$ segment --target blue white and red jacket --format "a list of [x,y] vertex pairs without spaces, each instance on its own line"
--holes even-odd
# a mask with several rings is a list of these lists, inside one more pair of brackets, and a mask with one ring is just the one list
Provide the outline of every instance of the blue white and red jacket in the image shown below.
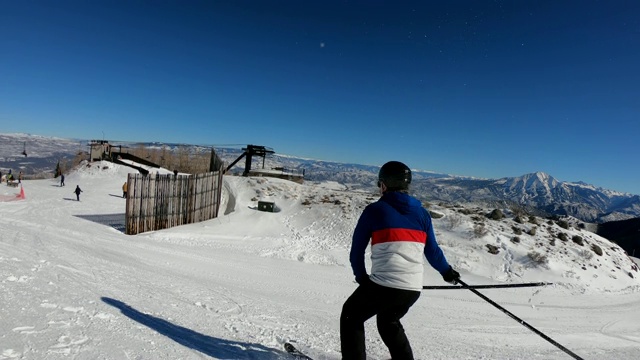
[[371,274],[369,278],[374,282],[383,286],[400,289],[421,291],[423,284],[423,266],[425,257],[433,268],[442,274],[449,269],[449,265],[442,251],[436,241],[431,218],[428,212],[417,199],[405,193],[392,191],[384,193],[378,201],[367,206],[359,219],[354,231],[350,256],[351,267],[357,280],[367,276],[365,264],[365,250],[371,241]]

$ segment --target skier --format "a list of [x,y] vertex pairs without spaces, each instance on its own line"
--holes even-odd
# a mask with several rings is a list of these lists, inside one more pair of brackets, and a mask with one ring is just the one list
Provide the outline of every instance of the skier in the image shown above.
[[77,197],[77,201],[81,201],[79,199],[79,196],[82,191],[79,186],[80,185],[77,185],[74,191],[74,193],[75,193]]
[[65,186],[64,179],[65,179],[64,174],[61,174],[60,177],[60,187]]
[[[391,161],[383,165],[379,171],[378,182],[381,198],[365,208],[354,230],[350,255],[351,265],[358,287],[343,305],[340,321],[340,332],[342,360],[366,359],[364,322],[376,315],[379,334],[394,360],[413,360],[412,350],[400,320],[420,296],[423,283],[423,264],[425,256],[430,265],[440,273],[445,281],[456,284],[461,275],[450,266],[436,240],[429,212],[421,205],[420,201],[408,194],[408,189],[411,182],[411,171],[403,162]],[[371,241],[371,276],[367,272],[365,266],[365,250]]]

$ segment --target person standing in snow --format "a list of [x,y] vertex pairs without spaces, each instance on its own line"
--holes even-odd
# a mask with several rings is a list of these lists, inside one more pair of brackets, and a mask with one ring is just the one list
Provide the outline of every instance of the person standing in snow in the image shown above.
[[65,179],[64,174],[61,174],[60,177],[60,187],[65,186],[64,179]]
[[127,182],[124,182],[123,187],[122,185],[123,195],[123,196],[121,197],[126,198],[127,194],[127,186],[128,188]]
[[79,196],[82,191],[79,186],[80,185],[77,185],[74,191],[74,193],[75,193],[77,197],[77,201],[79,201]]
[[[343,305],[340,321],[340,333],[342,360],[364,360],[366,356],[364,323],[372,317],[376,316],[378,330],[381,338],[390,351],[391,358],[395,360],[413,360],[412,350],[400,320],[420,296],[423,284],[423,265],[425,256],[431,266],[441,274],[446,282],[456,284],[461,275],[451,267],[436,241],[431,218],[428,211],[422,206],[419,200],[409,195],[408,190],[412,178],[410,169],[403,163],[396,161],[391,161],[384,164],[379,171],[378,181],[381,197],[378,201],[367,206],[361,215],[354,230],[350,255],[350,262],[358,287]],[[368,274],[365,265],[365,250],[371,242],[371,275]]]

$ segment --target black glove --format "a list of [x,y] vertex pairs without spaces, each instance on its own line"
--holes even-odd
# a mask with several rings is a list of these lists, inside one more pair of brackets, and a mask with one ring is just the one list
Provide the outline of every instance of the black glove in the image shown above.
[[454,285],[458,283],[458,281],[460,278],[460,274],[456,271],[450,266],[448,270],[441,274],[444,280],[445,281]]
[[356,278],[356,282],[361,286],[368,286],[372,284],[373,283],[370,279],[368,274],[366,274]]

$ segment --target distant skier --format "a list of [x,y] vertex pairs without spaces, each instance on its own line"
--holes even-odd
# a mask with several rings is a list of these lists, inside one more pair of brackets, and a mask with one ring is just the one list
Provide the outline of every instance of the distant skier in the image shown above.
[[121,197],[126,198],[127,194],[127,190],[128,186],[127,182],[124,182],[123,187],[122,185],[123,195],[123,196]]
[[[383,165],[379,171],[378,184],[381,197],[378,201],[367,206],[359,219],[354,231],[350,253],[350,260],[352,269],[359,286],[343,305],[340,321],[340,333],[342,360],[360,359],[365,360],[366,356],[364,323],[373,316],[377,316],[377,327],[381,338],[390,351],[391,359],[413,360],[412,350],[400,320],[420,296],[423,284],[423,264],[425,255],[431,266],[437,270],[448,283],[456,284],[461,275],[451,267],[436,241],[431,217],[420,201],[408,194],[409,185],[411,181],[411,171],[405,164],[392,160]],[[371,241],[371,275],[368,274],[365,265],[365,250]]]
[[79,186],[80,185],[77,185],[74,191],[74,193],[75,193],[77,197],[77,201],[81,201],[79,199],[80,194],[82,191]]
[[60,187],[65,186],[64,179],[65,181],[65,177],[64,174],[61,174],[60,177]]

